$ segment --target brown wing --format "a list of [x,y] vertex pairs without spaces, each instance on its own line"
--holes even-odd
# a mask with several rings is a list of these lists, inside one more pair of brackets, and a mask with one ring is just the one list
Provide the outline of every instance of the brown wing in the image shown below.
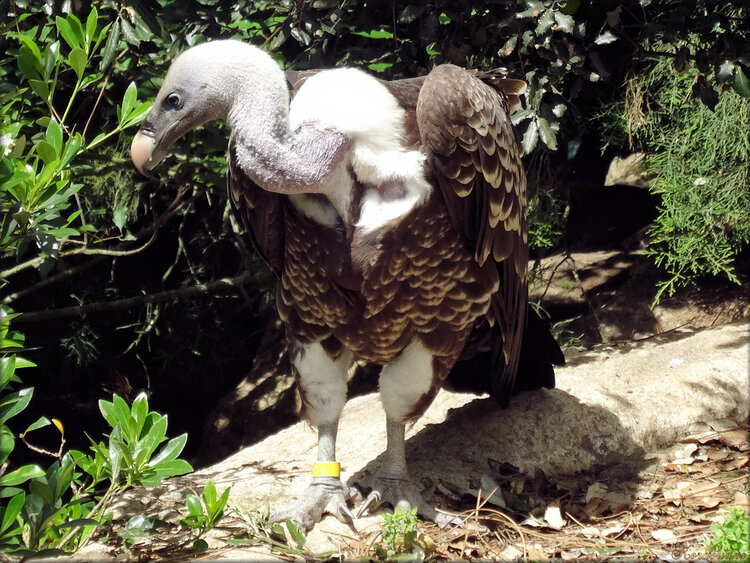
[[508,99],[501,88],[513,95],[522,82],[496,80],[496,84],[490,85],[477,74],[452,65],[443,65],[434,69],[425,79],[417,101],[417,123],[432,178],[442,194],[456,231],[475,252],[475,258],[480,265],[496,263],[501,284],[491,303],[490,321],[498,324],[502,334],[502,342],[493,342],[492,381],[492,394],[502,401],[507,400],[514,383],[522,340],[527,306],[527,266],[528,262],[526,177],[521,162],[521,150],[510,121]]
[[233,213],[246,232],[250,235],[257,250],[261,256],[278,277],[283,267],[284,237],[284,220],[281,195],[265,191],[249,178],[236,163],[235,146],[230,139],[227,177],[228,183],[228,191]]

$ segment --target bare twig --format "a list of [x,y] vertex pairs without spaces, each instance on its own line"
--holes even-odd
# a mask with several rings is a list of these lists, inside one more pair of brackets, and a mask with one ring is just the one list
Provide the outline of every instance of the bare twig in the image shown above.
[[[125,242],[113,249],[100,249],[84,247],[64,252],[60,252],[59,258],[67,257],[77,255],[127,256],[134,254],[143,250],[155,240],[155,231],[178,211],[182,209],[187,205],[192,202],[193,196],[183,202],[178,202],[184,193],[181,189],[177,196],[164,213],[156,218],[154,223],[143,229],[135,236],[136,240],[140,239],[151,234],[150,240],[146,244],[136,249],[120,250],[131,243]],[[44,256],[38,256],[34,258],[26,261],[0,272],[0,279],[6,279],[23,271],[29,268],[35,268],[40,266],[46,257]]]
[[82,264],[62,271],[55,275],[45,279],[16,292],[3,297],[1,301],[4,304],[9,304],[19,299],[35,293],[44,288],[76,275],[102,262],[105,258],[104,256],[98,256]]
[[233,289],[237,286],[252,280],[252,276],[248,271],[239,276],[232,278],[227,278],[204,284],[200,284],[173,290],[168,290],[151,294],[111,301],[93,303],[86,305],[66,307],[52,310],[23,313],[14,319],[14,323],[33,322],[43,321],[101,313],[153,303],[164,302],[198,295],[214,293],[222,289]]

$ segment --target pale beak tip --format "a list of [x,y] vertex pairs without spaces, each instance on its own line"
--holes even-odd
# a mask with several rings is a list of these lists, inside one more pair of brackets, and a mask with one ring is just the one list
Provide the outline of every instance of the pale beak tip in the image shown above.
[[153,137],[146,135],[139,131],[132,140],[130,152],[132,161],[138,171],[145,176],[150,176],[150,171],[147,166],[151,159],[151,156],[156,145],[156,141]]

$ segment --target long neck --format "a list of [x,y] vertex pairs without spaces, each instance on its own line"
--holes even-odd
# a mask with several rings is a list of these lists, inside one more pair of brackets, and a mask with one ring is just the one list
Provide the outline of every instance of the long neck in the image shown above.
[[231,77],[233,93],[226,119],[231,127],[237,163],[250,178],[267,191],[282,193],[318,192],[323,190],[343,158],[350,145],[350,139],[338,132],[313,126],[303,126],[292,133],[289,123],[289,94],[284,73],[267,54],[257,50],[262,56],[254,57],[243,73]]
[[272,140],[283,140],[290,136],[289,121],[289,94],[284,73],[270,56],[259,49],[249,51],[246,63],[240,72],[223,73],[227,81],[227,89],[231,94],[227,120],[235,135],[242,138],[244,142],[263,143]]

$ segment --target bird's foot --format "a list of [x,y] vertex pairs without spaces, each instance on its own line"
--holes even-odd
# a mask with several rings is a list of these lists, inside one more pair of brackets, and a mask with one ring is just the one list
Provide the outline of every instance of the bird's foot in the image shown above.
[[286,506],[273,510],[269,516],[269,522],[280,522],[290,519],[305,531],[309,531],[314,525],[322,519],[323,514],[331,514],[343,522],[353,526],[353,515],[347,506],[347,501],[352,498],[354,491],[343,484],[339,478],[329,477],[315,477],[302,497]]
[[383,504],[390,504],[394,509],[417,507],[418,513],[423,517],[434,522],[441,528],[451,525],[463,527],[465,523],[457,516],[438,511],[424,499],[418,487],[406,476],[391,477],[387,476],[379,476],[374,479],[372,490],[358,510],[356,516],[361,517],[367,513],[373,513]]

